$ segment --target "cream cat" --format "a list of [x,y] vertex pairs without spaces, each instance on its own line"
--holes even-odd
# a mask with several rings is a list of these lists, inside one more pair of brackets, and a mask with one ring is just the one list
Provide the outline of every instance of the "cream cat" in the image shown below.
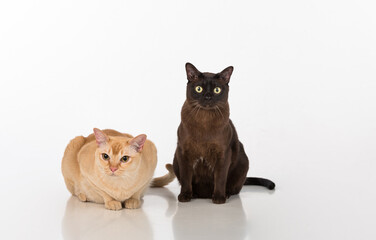
[[[101,130],[94,128],[94,133],[87,137],[79,136],[73,139],[66,148],[62,162],[62,171],[67,188],[72,194],[77,196],[82,201],[89,201],[99,203],[104,203],[105,208],[112,210],[118,210],[122,208],[122,202],[125,208],[133,209],[141,207],[141,199],[144,192],[150,184],[157,162],[157,151],[155,145],[150,141],[146,139],[146,135],[142,134],[133,138],[132,135],[120,133],[114,130]],[[158,178],[153,184],[154,187],[162,186],[172,181],[174,177],[171,166],[167,166],[170,173],[163,177]]]

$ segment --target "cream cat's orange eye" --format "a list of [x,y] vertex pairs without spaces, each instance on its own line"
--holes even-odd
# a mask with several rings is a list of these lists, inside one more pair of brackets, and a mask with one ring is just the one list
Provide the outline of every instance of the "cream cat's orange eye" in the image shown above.
[[196,86],[195,90],[197,93],[201,93],[203,90],[204,89],[200,86]]
[[129,156],[124,156],[119,160],[123,163],[124,163],[128,161],[129,160]]
[[214,87],[214,92],[215,94],[219,94],[221,92],[221,88],[217,87],[215,89]]
[[105,153],[103,153],[102,156],[103,160],[108,160],[111,158]]

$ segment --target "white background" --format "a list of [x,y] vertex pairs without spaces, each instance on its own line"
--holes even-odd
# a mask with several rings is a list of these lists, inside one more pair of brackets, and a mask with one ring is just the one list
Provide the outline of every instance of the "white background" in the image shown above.
[[[231,236],[235,239],[375,239],[376,126],[376,5],[374,1],[338,1],[332,0],[284,1],[1,1],[0,6],[0,148],[1,158],[0,193],[0,239],[64,239],[107,238],[141,237],[145,239],[190,239],[187,229],[207,238]],[[215,206],[208,200],[196,200],[187,204],[176,204],[179,185],[175,182],[165,189],[156,189],[146,195],[143,209],[116,213],[105,210],[100,205],[80,203],[70,196],[64,185],[60,169],[61,159],[66,144],[75,136],[90,134],[93,127],[114,129],[133,134],[145,133],[157,145],[159,162],[155,175],[165,174],[164,164],[172,161],[177,139],[176,130],[180,121],[180,108],[184,101],[186,80],[184,64],[191,61],[200,71],[218,72],[230,65],[234,66],[229,99],[232,119],[251,161],[249,176],[261,176],[273,179],[278,186],[274,192],[255,187],[245,187],[239,197],[232,197],[226,205]]]

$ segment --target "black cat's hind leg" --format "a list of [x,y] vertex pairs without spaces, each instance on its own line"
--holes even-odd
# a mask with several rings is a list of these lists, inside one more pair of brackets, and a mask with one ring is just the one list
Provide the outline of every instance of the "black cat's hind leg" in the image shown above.
[[230,168],[227,181],[226,190],[226,194],[228,198],[232,195],[238,195],[241,190],[243,186],[246,179],[247,174],[249,167],[249,161],[247,156],[244,150],[244,148],[241,142],[239,142],[239,151],[237,156],[233,156],[234,158],[238,158],[232,163],[234,163]]
[[[173,162],[173,168],[175,175],[177,178],[180,183],[180,179],[179,166],[177,158],[176,154],[177,156],[176,151],[174,157]],[[177,151],[179,150],[175,150]]]

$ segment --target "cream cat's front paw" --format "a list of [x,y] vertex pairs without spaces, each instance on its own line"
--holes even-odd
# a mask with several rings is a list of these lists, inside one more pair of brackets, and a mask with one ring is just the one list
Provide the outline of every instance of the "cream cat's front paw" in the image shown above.
[[114,200],[109,201],[105,202],[105,208],[111,210],[118,210],[122,209],[122,207],[121,202]]
[[125,208],[130,209],[135,209],[140,208],[141,204],[141,201],[139,199],[131,198],[125,201]]

